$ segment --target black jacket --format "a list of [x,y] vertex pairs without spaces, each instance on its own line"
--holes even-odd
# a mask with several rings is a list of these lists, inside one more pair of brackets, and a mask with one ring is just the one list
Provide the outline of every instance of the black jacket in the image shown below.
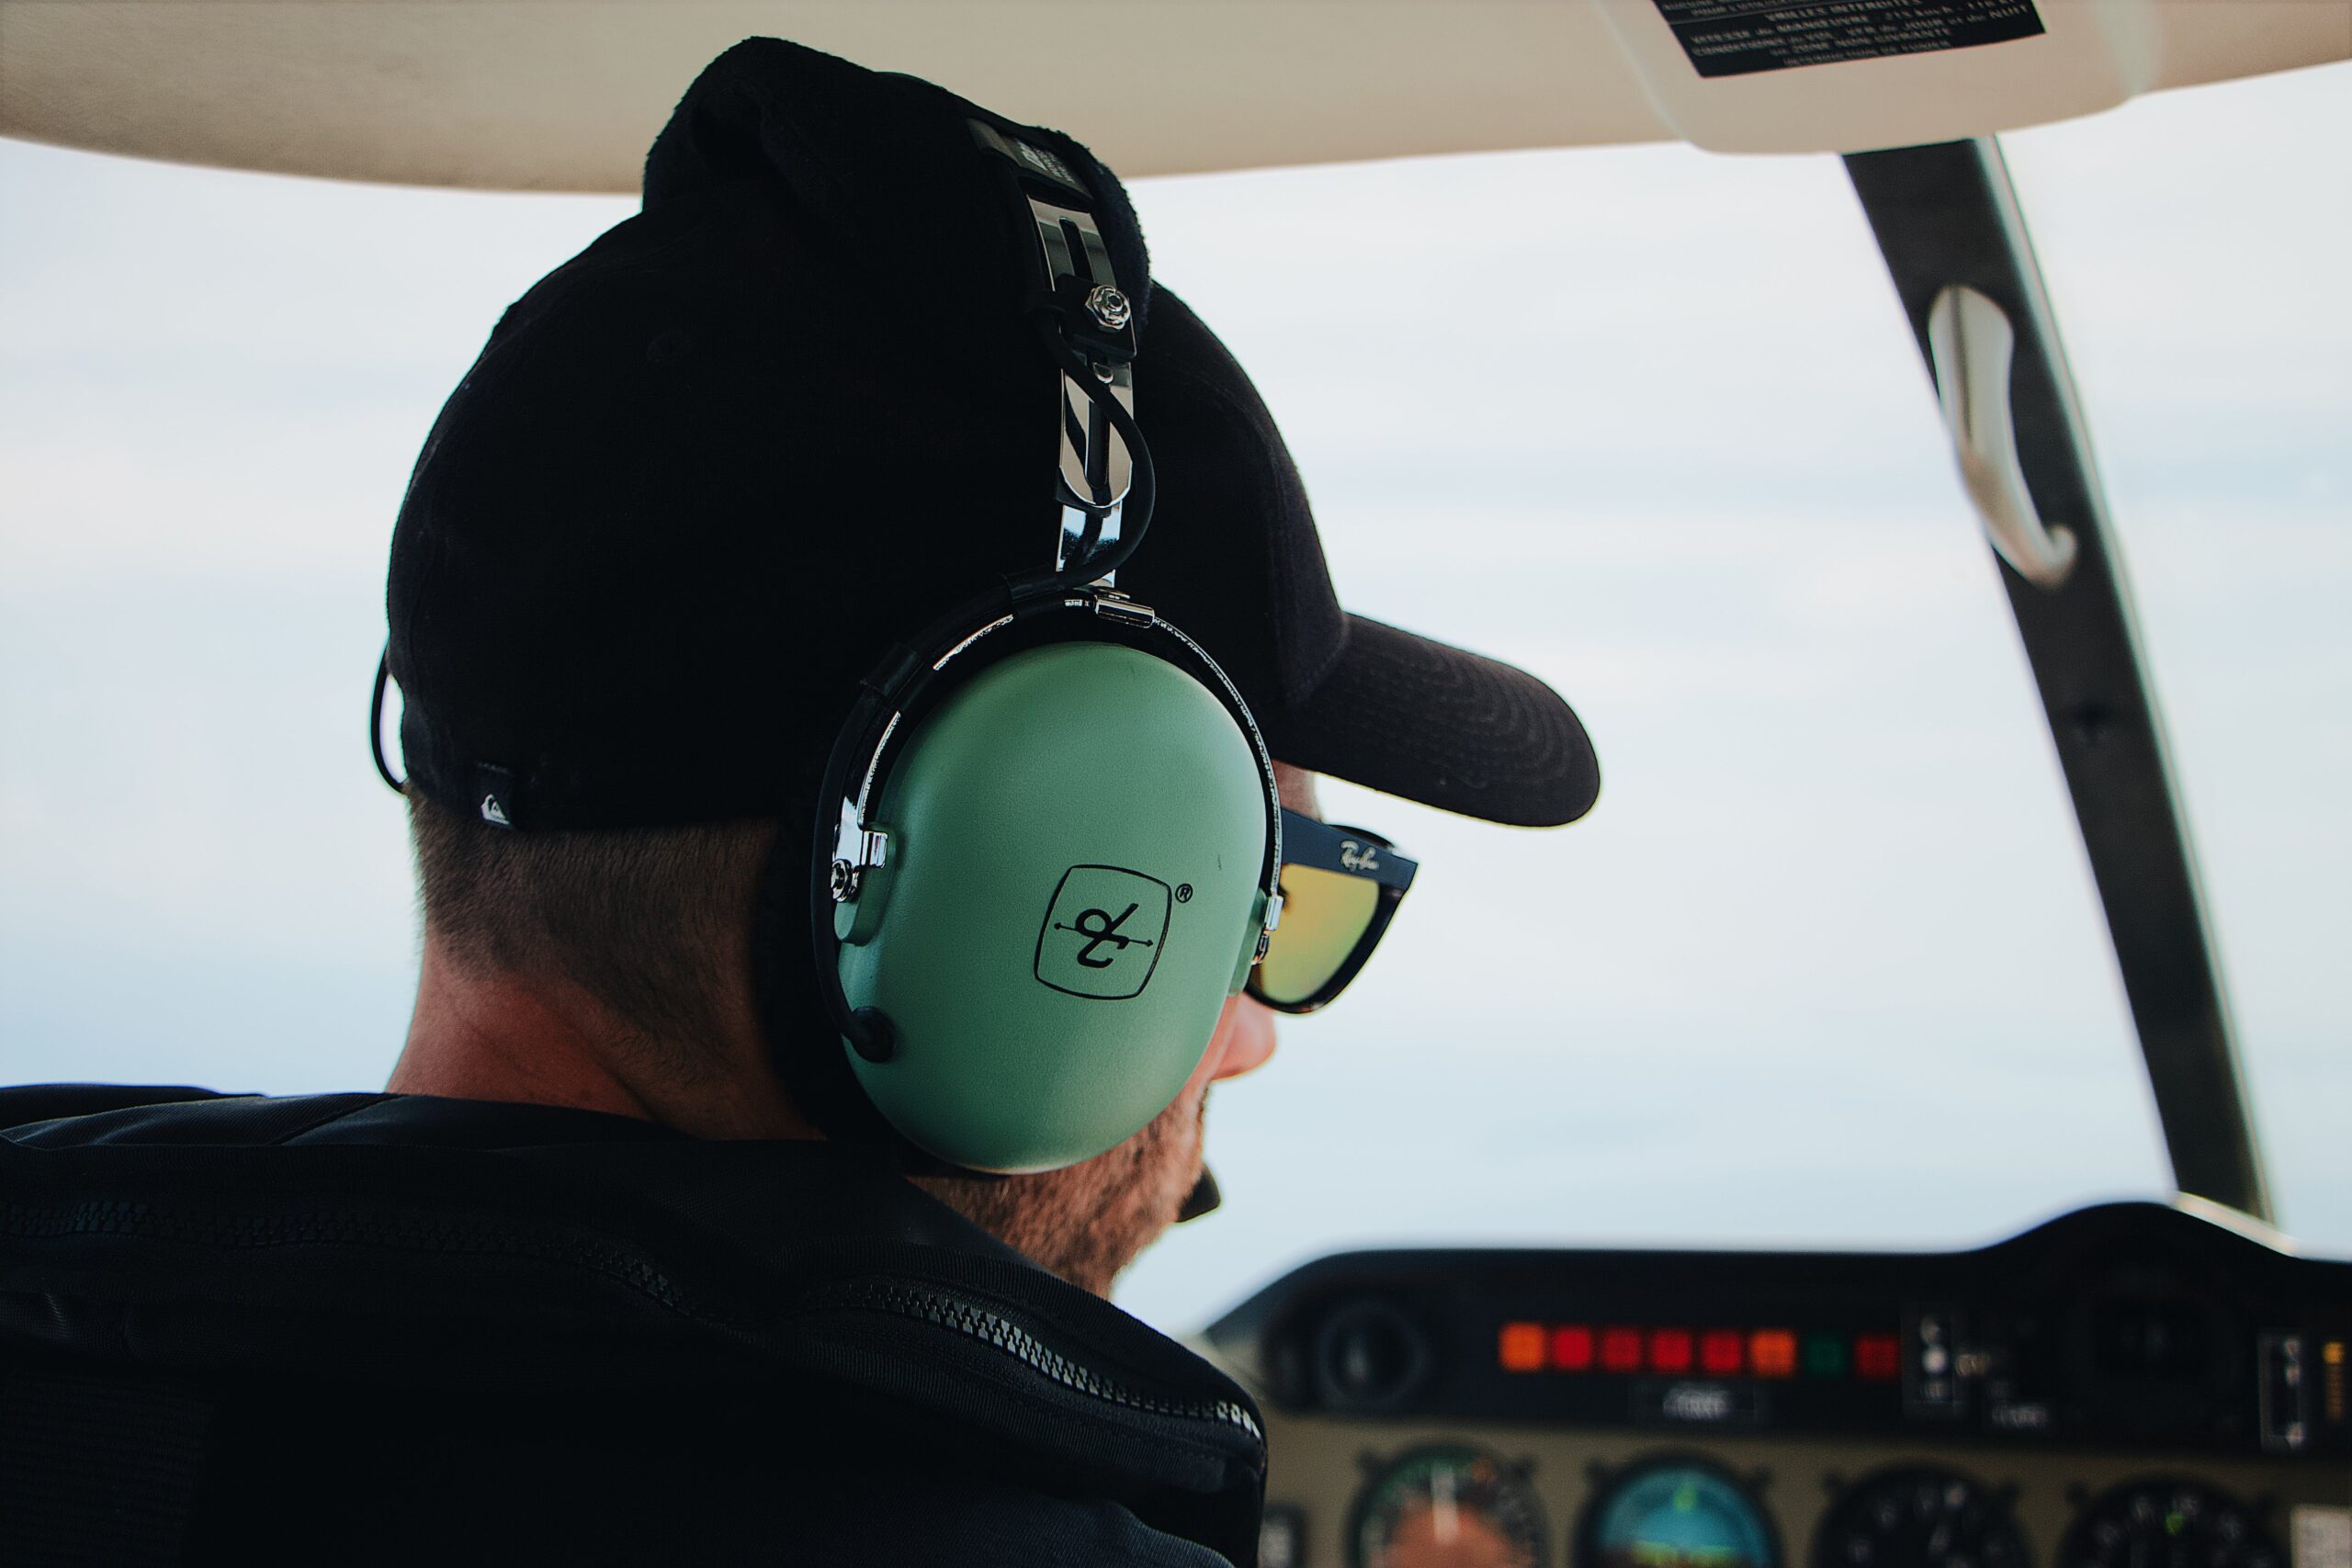
[[698,1143],[633,1120],[552,1108],[368,1094],[227,1099],[191,1089],[71,1087],[0,1090],[0,1563],[596,1562],[1250,1564],[1265,1461],[1259,1415],[1245,1393],[1199,1359],[1104,1303],[1053,1279],[898,1177],[879,1156],[835,1145]]

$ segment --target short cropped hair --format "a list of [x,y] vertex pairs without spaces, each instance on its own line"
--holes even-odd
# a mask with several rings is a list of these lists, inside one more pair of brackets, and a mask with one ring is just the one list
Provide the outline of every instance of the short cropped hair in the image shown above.
[[412,830],[427,932],[464,973],[560,976],[579,986],[646,1040],[715,1046],[724,1039],[729,992],[748,997],[750,952],[760,874],[777,824],[772,821],[736,821],[653,829],[526,833],[497,827],[442,807],[412,788],[409,795]]

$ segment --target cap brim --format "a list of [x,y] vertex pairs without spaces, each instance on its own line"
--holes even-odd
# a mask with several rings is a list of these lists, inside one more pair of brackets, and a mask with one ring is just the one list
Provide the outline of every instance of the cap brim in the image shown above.
[[1517,826],[1554,826],[1575,820],[1591,808],[1600,788],[1599,761],[1583,727],[1569,705],[1542,681],[1518,668],[1351,614],[1344,652],[1307,698],[1265,723],[1270,747],[1286,763],[1464,815]]

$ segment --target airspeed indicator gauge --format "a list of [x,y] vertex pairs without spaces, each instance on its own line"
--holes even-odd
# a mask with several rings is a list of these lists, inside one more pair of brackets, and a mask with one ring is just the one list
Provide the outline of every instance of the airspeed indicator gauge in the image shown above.
[[1436,1445],[1412,1450],[1380,1469],[1357,1501],[1349,1530],[1352,1568],[1544,1568],[1544,1540],[1542,1510],[1520,1467],[1510,1466],[1490,1452],[1464,1445]]

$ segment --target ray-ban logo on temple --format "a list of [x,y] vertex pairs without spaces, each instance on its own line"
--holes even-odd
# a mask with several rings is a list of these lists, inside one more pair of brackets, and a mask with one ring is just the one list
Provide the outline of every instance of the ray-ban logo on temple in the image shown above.
[[1124,868],[1085,864],[1069,867],[1057,886],[1041,926],[1035,963],[1035,976],[1043,984],[1068,994],[1099,999],[1127,999],[1139,995],[1149,980],[1166,941],[1171,902],[1170,886],[1156,879]]
[[1352,872],[1378,871],[1381,863],[1377,857],[1377,846],[1351,839],[1342,839],[1340,850],[1340,862],[1343,868]]

